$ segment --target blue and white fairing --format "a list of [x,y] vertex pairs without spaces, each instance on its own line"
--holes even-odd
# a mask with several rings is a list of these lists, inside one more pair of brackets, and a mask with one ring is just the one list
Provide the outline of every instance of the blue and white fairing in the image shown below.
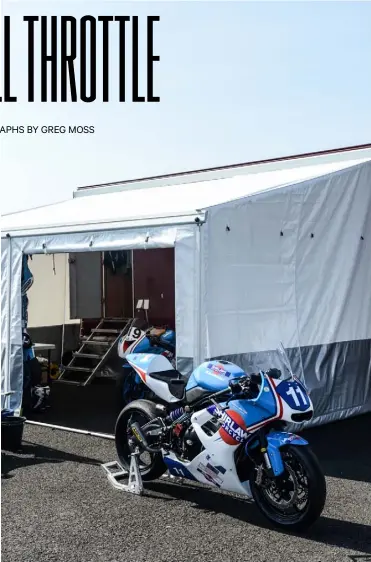
[[231,380],[240,378],[246,374],[241,368],[234,364],[229,362],[223,361],[211,360],[203,363],[195,369],[188,381],[186,388],[187,392],[195,387],[199,387],[210,392],[218,392],[228,388],[229,383]]
[[[292,412],[312,409],[311,402],[300,382],[296,380],[286,381],[275,380],[261,373],[260,391],[255,399],[232,399],[227,403],[212,405],[194,413],[191,418],[192,425],[204,448],[192,461],[179,460],[174,453],[164,453],[164,460],[171,474],[194,480],[223,489],[252,497],[247,473],[245,480],[241,480],[238,475],[235,462],[235,452],[237,448],[243,446],[248,457],[251,448],[259,444],[255,436],[258,429],[276,420],[289,418]],[[202,366],[189,383],[189,388],[193,388],[195,384],[216,392],[227,387],[225,380],[242,377],[243,371],[236,366],[224,363],[223,367],[231,375],[223,378],[219,362],[212,362],[212,368],[210,362]],[[283,473],[284,467],[280,450],[285,445],[306,446],[307,442],[299,436],[282,431],[276,431],[267,433],[267,454],[273,473],[277,476]],[[217,420],[218,428],[212,435],[204,429],[210,420]],[[214,371],[212,376],[210,370]]]
[[[282,378],[274,378],[262,372],[260,373],[261,381],[257,397],[253,399],[243,399],[231,396],[229,402],[209,406],[192,414],[191,423],[204,449],[191,461],[180,460],[174,452],[163,452],[165,462],[171,474],[191,479],[226,490],[251,496],[247,474],[245,482],[239,479],[235,462],[235,450],[243,445],[247,455],[256,442],[255,433],[258,429],[276,420],[294,421],[292,414],[313,410],[313,406],[304,386],[290,372],[283,372]],[[207,361],[198,367],[192,374],[186,386],[187,392],[199,387],[211,394],[227,389],[231,380],[242,378],[246,374],[239,366],[223,361]],[[170,394],[167,383],[151,378],[151,373],[172,370],[171,364],[162,356],[134,354],[126,356],[128,361],[136,371],[143,382],[160,397],[170,403],[180,401]],[[280,449],[287,444],[302,446],[308,444],[305,440],[295,435],[279,431],[267,433],[267,454],[274,474],[279,475],[284,470]],[[215,428],[211,434],[208,424],[211,420]]]
[[[182,397],[175,396],[171,393],[168,382],[174,377],[173,373],[174,369],[172,365],[168,359],[162,355],[138,353],[132,353],[125,356],[128,363],[134,370],[144,384],[161,399],[169,403],[179,402]],[[151,376],[153,373],[161,373],[165,376],[165,380],[160,380]],[[166,378],[167,371],[170,375],[168,381]]]
[[[165,349],[159,345],[156,346],[151,344],[151,339],[147,336],[147,332],[137,327],[132,327],[128,333],[120,338],[117,347],[118,354],[122,359],[126,359],[128,355],[137,354],[141,354],[162,355],[174,363],[174,354]],[[172,330],[166,330],[166,332],[161,335],[161,340],[175,347],[175,332]],[[138,385],[144,380],[135,372],[134,384]],[[128,371],[131,371],[132,367],[129,362],[125,361],[121,366]],[[124,384],[123,389],[124,399],[130,392]]]

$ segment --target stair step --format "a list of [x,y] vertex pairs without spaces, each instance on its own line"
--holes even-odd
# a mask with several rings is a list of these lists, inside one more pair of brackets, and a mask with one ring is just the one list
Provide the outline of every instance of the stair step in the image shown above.
[[63,370],[74,371],[85,372],[90,373],[92,372],[92,368],[84,367],[79,367],[75,366],[71,365],[73,366],[68,366]]
[[122,323],[126,324],[132,320],[133,319],[119,318],[106,318],[102,321],[105,323],[110,323],[108,322],[115,323]]
[[103,341],[91,340],[87,340],[87,338],[82,338],[84,343],[84,345],[94,345],[107,346],[111,346],[113,342],[109,341]]
[[96,328],[91,330],[92,333],[112,334],[120,334],[121,330],[115,329]]
[[[114,346],[121,334],[124,334],[134,319],[112,318],[102,319],[95,327],[91,329],[90,335],[85,335],[80,338],[81,344],[79,350],[73,353],[73,358],[69,365],[65,367],[60,376],[58,381],[62,383],[84,386],[88,385],[94,377],[105,378],[112,378],[105,375],[103,368],[107,361],[111,353],[115,351]],[[80,359],[95,359],[97,363],[92,363],[90,367],[73,366]],[[77,373],[84,373],[85,375],[81,381],[77,381],[78,377]],[[95,349],[90,351],[89,346],[99,346]],[[112,327],[102,327],[108,324]],[[72,375],[75,371],[75,376]],[[71,378],[76,380],[69,380]]]
[[92,359],[100,359],[104,356],[102,355],[96,354],[92,354],[81,352],[74,352],[73,355],[75,357],[85,358]]
[[78,386],[84,386],[84,385],[83,381],[76,381],[65,379],[60,379],[60,378],[53,381],[53,385],[56,384],[66,384]]

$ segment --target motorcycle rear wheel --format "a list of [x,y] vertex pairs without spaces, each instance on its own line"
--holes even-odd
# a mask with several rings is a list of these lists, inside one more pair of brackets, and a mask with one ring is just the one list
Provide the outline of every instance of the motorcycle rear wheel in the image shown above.
[[[131,450],[128,441],[128,436],[127,431],[130,418],[133,417],[133,421],[138,421],[139,425],[142,426],[151,421],[157,417],[155,404],[147,400],[136,400],[127,405],[121,412],[116,422],[115,431],[115,442],[117,454],[122,465],[126,470],[129,470],[130,464],[130,458]],[[166,472],[167,468],[163,460],[161,453],[154,453],[144,452],[145,456],[150,459],[148,463],[144,462],[141,455],[139,459],[140,467],[140,471],[143,481],[150,481],[158,479]]]
[[[282,451],[282,455],[286,471],[287,477],[283,483],[278,484],[279,480],[263,478],[263,485],[257,485],[257,472],[253,471],[250,480],[251,492],[258,507],[268,520],[278,527],[294,531],[302,531],[310,527],[320,516],[324,507],[326,499],[326,481],[317,459],[308,446],[288,446]],[[297,503],[289,504],[292,501],[296,493]],[[291,501],[289,494],[290,490],[292,494]]]

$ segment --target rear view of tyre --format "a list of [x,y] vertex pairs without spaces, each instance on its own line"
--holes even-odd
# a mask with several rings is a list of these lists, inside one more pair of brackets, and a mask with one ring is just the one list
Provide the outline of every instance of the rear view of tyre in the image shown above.
[[[130,433],[130,423],[137,422],[141,427],[153,420],[157,417],[155,403],[145,400],[136,400],[125,407],[120,414],[117,420],[115,430],[115,443],[118,456],[123,467],[128,470],[130,465],[130,457],[132,450],[129,443]],[[146,451],[142,451],[139,460],[139,466],[142,478],[145,482],[157,479],[165,473],[167,469],[162,457],[162,453],[150,453]]]
[[285,472],[281,477],[269,479],[261,470],[254,470],[250,478],[251,489],[255,502],[264,515],[276,526],[287,530],[302,531],[310,527],[320,516],[324,507],[326,499],[326,482],[318,461],[313,452],[306,446],[289,446],[282,450],[282,457],[285,467]]

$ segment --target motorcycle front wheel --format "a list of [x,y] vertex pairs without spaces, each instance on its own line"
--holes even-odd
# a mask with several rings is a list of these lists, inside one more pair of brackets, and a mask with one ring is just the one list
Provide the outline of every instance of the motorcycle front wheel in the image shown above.
[[284,474],[277,478],[269,478],[263,471],[263,467],[254,470],[250,478],[251,491],[256,504],[268,520],[278,527],[294,531],[302,531],[310,527],[320,516],[324,507],[326,499],[326,481],[317,459],[313,452],[306,446],[289,446],[282,451],[282,458],[285,468]]
[[[125,407],[120,414],[117,420],[115,428],[115,442],[117,454],[122,465],[126,470],[129,470],[130,464],[130,456],[132,452],[129,443],[130,427],[130,423],[137,422],[141,427],[157,417],[155,403],[145,400],[136,400]],[[143,481],[149,481],[157,479],[165,473],[167,469],[162,457],[162,453],[154,453],[146,451],[142,451],[139,458],[139,468]]]

